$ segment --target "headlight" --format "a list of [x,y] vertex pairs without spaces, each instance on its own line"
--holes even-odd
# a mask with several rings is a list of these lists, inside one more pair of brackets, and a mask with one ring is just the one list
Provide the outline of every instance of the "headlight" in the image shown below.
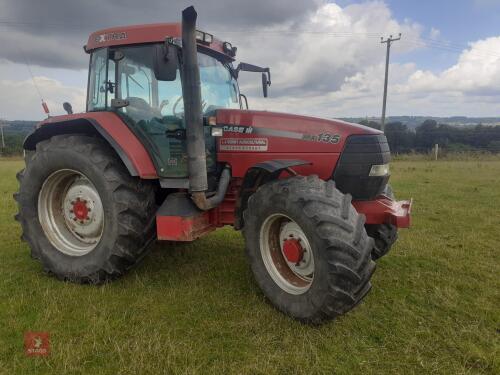
[[207,44],[211,44],[213,41],[213,35],[207,33],[199,30],[196,30],[196,39]]
[[383,164],[381,165],[372,165],[371,170],[370,168],[369,176],[377,176],[379,177],[389,175],[389,164]]
[[219,127],[211,127],[211,135],[214,137],[219,137],[223,136],[223,128]]

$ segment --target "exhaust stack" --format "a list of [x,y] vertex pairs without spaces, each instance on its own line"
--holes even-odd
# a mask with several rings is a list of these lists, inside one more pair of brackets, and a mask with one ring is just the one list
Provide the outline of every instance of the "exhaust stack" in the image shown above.
[[189,190],[191,194],[191,199],[200,210],[208,210],[215,207],[222,202],[227,190],[231,177],[230,169],[226,166],[222,172],[217,191],[215,195],[207,199],[205,192],[208,190],[205,143],[202,114],[201,98],[200,75],[197,56],[196,25],[197,13],[192,5],[182,11],[182,45],[183,75],[182,84],[184,103],[184,115],[186,126],[187,150],[189,178]]
[[197,13],[192,5],[182,11],[182,44],[183,76],[182,85],[184,101],[184,106],[186,129],[188,164],[190,193],[205,192],[208,188],[206,162],[205,144],[202,117],[200,77],[197,55],[196,28]]

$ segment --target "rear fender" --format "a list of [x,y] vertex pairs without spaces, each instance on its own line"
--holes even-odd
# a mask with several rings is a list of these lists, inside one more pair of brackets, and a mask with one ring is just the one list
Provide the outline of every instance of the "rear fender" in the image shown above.
[[27,136],[22,147],[26,150],[35,150],[38,142],[48,139],[56,135],[67,134],[86,134],[100,137],[106,141],[115,151],[131,175],[146,179],[154,179],[158,178],[154,165],[150,156],[142,144],[117,115],[107,112],[96,112],[76,115],[60,116],[50,118],[39,124],[35,130]]

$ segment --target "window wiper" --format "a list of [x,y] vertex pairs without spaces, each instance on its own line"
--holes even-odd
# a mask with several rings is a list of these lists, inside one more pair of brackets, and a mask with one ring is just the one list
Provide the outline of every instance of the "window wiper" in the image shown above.
[[129,74],[129,78],[134,82],[142,89],[144,89],[144,87],[134,78],[130,75]]

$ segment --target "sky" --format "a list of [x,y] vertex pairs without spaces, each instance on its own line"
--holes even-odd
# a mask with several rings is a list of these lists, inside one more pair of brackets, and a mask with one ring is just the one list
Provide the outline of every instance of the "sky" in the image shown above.
[[241,74],[240,89],[248,96],[250,108],[270,110],[332,118],[341,117],[381,116],[385,57],[385,44],[380,44],[380,38],[402,33],[401,39],[392,45],[387,110],[387,115],[468,116],[500,116],[500,0],[387,0],[383,1],[317,0],[189,0],[43,0],[0,0],[0,119],[39,120],[44,117],[40,96],[47,102],[52,114],[63,114],[62,103],[69,100],[76,112],[85,109],[88,56],[82,48],[91,32],[105,27],[146,23],[179,21],[183,7],[194,5],[198,12],[199,27],[238,47],[237,60],[271,67],[273,81],[267,99],[261,98],[260,77],[255,74]]

